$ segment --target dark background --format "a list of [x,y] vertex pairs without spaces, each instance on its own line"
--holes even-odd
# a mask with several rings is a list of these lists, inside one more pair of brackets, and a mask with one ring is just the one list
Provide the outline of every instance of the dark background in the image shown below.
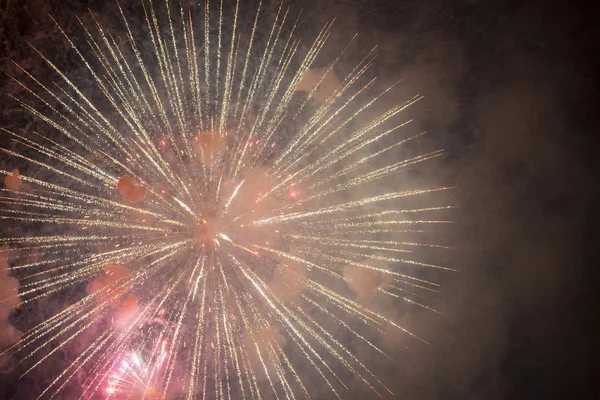
[[[411,112],[421,127],[429,131],[428,140],[447,154],[440,163],[426,172],[438,180],[456,185],[459,208],[449,241],[461,249],[446,260],[461,272],[446,281],[439,303],[445,315],[425,322],[418,333],[433,344],[399,356],[398,365],[385,371],[382,380],[390,382],[398,398],[441,399],[593,398],[595,370],[587,368],[598,349],[598,338],[591,332],[598,315],[598,284],[593,273],[598,260],[597,133],[597,78],[600,35],[598,6],[551,1],[456,1],[312,0],[287,2],[304,10],[301,31],[317,26],[326,19],[337,16],[333,42],[358,32],[361,47],[380,46],[375,70],[383,83],[402,77],[406,89],[426,96]],[[0,70],[14,73],[13,59],[35,71],[38,60],[24,42],[29,41],[61,59],[63,42],[47,13],[51,13],[69,32],[76,25],[73,15],[82,15],[89,6],[107,26],[116,15],[113,1],[0,0]],[[18,382],[9,369],[0,375],[0,399],[27,399],[36,381]],[[5,95],[18,89],[4,77],[0,81],[1,126],[13,129],[20,121],[16,105]]]

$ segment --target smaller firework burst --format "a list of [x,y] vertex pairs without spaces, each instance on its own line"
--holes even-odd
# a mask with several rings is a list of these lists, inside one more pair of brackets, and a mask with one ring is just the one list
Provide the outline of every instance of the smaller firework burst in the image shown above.
[[151,400],[158,399],[160,394],[159,388],[156,383],[162,380],[165,369],[165,363],[168,357],[168,342],[162,333],[148,340],[143,340],[138,344],[133,346],[133,349],[124,353],[119,361],[113,365],[111,373],[107,374],[105,393],[107,399],[138,399]]

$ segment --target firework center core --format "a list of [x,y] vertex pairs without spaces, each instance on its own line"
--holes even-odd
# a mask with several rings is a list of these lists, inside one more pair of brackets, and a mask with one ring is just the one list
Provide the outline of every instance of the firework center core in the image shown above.
[[220,218],[214,213],[208,213],[206,214],[202,214],[200,220],[197,231],[197,239],[201,242],[203,246],[209,246],[214,244],[218,244],[217,236],[219,232],[219,226]]

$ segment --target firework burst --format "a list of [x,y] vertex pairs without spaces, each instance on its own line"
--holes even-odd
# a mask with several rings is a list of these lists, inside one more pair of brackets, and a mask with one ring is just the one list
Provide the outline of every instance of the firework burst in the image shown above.
[[[84,89],[40,51],[35,50],[52,72],[52,85],[21,68],[23,78],[15,80],[29,96],[15,101],[46,124],[42,133],[3,131],[10,144],[0,150],[27,168],[1,170],[5,177],[0,218],[17,225],[24,234],[2,237],[1,242],[20,252],[9,261],[21,284],[1,301],[20,298],[24,304],[71,294],[60,311],[27,330],[5,354],[19,354],[28,365],[27,375],[77,341],[85,346],[39,395],[50,399],[63,391],[76,375],[86,374],[78,389],[82,398],[101,396],[121,398],[308,398],[314,385],[326,387],[332,396],[342,397],[347,390],[348,372],[382,398],[390,392],[340,335],[351,336],[380,356],[387,357],[375,338],[377,333],[423,340],[375,306],[381,296],[427,308],[419,298],[438,287],[424,271],[450,269],[414,259],[413,249],[437,246],[410,240],[431,225],[448,222],[430,215],[451,207],[436,205],[426,200],[447,187],[401,188],[396,174],[442,153],[438,151],[390,161],[402,145],[417,137],[401,134],[408,122],[401,113],[421,97],[413,97],[375,114],[379,99],[393,92],[395,85],[373,95],[373,81],[365,78],[375,58],[373,49],[324,97],[322,87],[335,73],[343,53],[326,69],[311,68],[329,37],[333,23],[327,23],[307,47],[296,36],[298,19],[282,4],[269,16],[260,4],[249,21],[240,10],[241,4],[204,3],[200,15],[167,1],[162,14],[151,1],[143,1],[145,34],[138,38],[122,10],[124,41],[115,37],[92,16],[92,25],[81,23],[87,45],[79,45],[58,27],[94,85]],[[307,86],[307,78],[317,72],[318,79]]]
[[[121,360],[114,365],[113,370],[108,379],[108,384],[105,390],[108,397],[125,397],[146,398],[150,400],[160,398],[160,394],[159,388],[164,372],[163,368],[168,355],[167,352],[168,341],[160,334],[158,338],[154,337],[140,341],[139,345],[123,355]],[[146,350],[148,346],[150,350]]]

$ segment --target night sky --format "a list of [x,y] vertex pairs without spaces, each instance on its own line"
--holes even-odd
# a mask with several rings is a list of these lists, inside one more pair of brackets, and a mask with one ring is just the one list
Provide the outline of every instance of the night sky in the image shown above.
[[[415,178],[457,186],[450,201],[458,205],[453,225],[439,234],[446,243],[459,248],[445,255],[445,263],[460,271],[444,278],[442,291],[431,303],[445,315],[407,316],[405,321],[418,324],[417,333],[432,343],[395,351],[395,363],[377,372],[390,385],[399,399],[451,399],[592,398],[594,370],[586,367],[598,349],[598,336],[591,333],[599,312],[598,285],[592,274],[598,262],[597,194],[598,132],[597,70],[600,49],[599,6],[574,5],[567,2],[527,1],[431,0],[398,2],[381,0],[291,1],[286,3],[303,10],[299,33],[310,31],[336,15],[332,39],[334,47],[358,32],[359,49],[380,45],[373,71],[382,87],[402,77],[403,91],[423,94],[426,98],[408,111],[420,129],[429,131],[422,147],[445,149],[444,157],[415,174]],[[15,60],[35,71],[39,62],[27,45],[26,40],[54,55],[66,66],[70,61],[48,12],[70,32],[77,32],[75,15],[84,15],[88,6],[107,27],[118,18],[113,1],[0,0],[0,70],[13,74],[16,69],[10,60]],[[29,399],[40,377],[16,381],[18,368],[9,363],[0,368],[0,399]],[[7,77],[0,78],[0,125],[10,129],[22,129],[28,118],[7,95],[19,90]],[[138,2],[121,1],[125,8]],[[0,157],[0,166],[7,168],[6,161]]]

